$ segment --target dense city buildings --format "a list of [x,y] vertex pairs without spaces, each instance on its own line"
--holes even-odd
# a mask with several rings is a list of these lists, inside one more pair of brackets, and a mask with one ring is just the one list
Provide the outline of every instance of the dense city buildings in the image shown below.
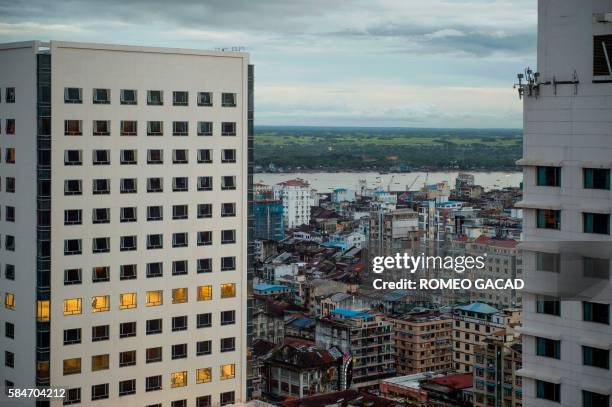
[[[58,42],[33,42],[0,44],[0,116],[3,129],[0,202],[3,216],[1,260],[3,271],[0,286],[4,306],[0,309],[2,364],[0,383],[8,388],[33,388],[40,385],[68,389],[64,399],[54,399],[53,404],[114,406],[118,405],[167,406],[228,404],[247,399],[247,351],[250,332],[247,316],[249,187],[253,72],[246,53]],[[35,405],[32,398],[23,400],[24,405]],[[50,405],[48,399],[36,405]]]

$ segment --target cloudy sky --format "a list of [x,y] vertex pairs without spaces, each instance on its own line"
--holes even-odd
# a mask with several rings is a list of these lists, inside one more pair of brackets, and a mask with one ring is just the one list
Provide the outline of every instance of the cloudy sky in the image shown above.
[[256,68],[256,124],[327,125],[426,127],[521,127],[521,105],[512,88],[516,73],[535,64],[536,27],[536,0],[99,0],[0,0],[0,42],[34,39],[48,39],[213,49],[219,47],[244,46]]

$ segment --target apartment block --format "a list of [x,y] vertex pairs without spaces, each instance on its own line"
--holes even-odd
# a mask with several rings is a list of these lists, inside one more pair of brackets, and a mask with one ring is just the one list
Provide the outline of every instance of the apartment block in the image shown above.
[[451,316],[434,311],[428,311],[419,313],[403,315],[394,315],[384,318],[393,324],[393,344],[395,353],[396,369],[398,375],[407,375],[426,372],[447,372],[453,370],[452,341],[453,320]]
[[[0,145],[2,149],[0,207],[1,212],[0,291],[4,303],[0,310],[0,349],[4,356],[0,382],[7,387],[26,388],[45,386],[68,389],[64,399],[42,400],[36,405],[79,405],[204,406],[229,404],[247,399],[246,355],[250,331],[247,313],[251,247],[248,240],[252,174],[253,69],[244,53],[61,42],[31,42],[0,44]],[[23,405],[34,405],[33,399],[23,399]]]
[[307,225],[310,223],[311,207],[314,206],[313,191],[308,182],[301,179],[294,179],[277,184],[273,186],[273,194],[275,200],[281,200],[283,204],[284,222],[286,228],[291,229],[296,228],[302,225]]

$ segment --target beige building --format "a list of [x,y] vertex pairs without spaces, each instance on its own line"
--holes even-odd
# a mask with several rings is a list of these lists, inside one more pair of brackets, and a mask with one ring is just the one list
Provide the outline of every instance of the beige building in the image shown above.
[[[0,165],[3,189],[0,193],[2,242],[0,294],[5,304],[0,310],[0,349],[9,361],[0,371],[1,384],[19,389],[46,386],[69,389],[64,399],[53,399],[51,405],[148,406],[202,406],[233,403],[247,398],[246,356],[247,348],[247,217],[249,170],[248,146],[252,127],[252,71],[247,54],[113,45],[37,41],[0,45],[0,106],[2,155],[9,158]],[[34,399],[23,399],[23,405],[34,405]]]

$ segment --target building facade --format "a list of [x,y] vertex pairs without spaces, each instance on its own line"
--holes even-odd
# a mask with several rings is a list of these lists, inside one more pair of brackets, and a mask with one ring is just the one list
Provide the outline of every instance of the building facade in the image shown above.
[[311,208],[314,204],[313,193],[308,182],[300,179],[294,179],[277,184],[273,186],[274,200],[281,200],[283,204],[285,224],[285,228],[292,229],[302,225],[308,225],[310,222]]
[[283,240],[285,236],[284,229],[284,220],[283,205],[281,201],[273,200],[261,200],[255,199],[253,208],[254,216],[254,238],[261,240],[274,240],[278,241]]
[[3,213],[1,261],[4,271],[0,290],[5,304],[0,311],[3,332],[0,348],[12,360],[0,369],[0,381],[9,387],[26,388],[49,386],[69,389],[64,400],[56,399],[51,404],[106,405],[131,404],[165,406],[227,404],[247,399],[246,354],[250,332],[247,314],[249,210],[252,157],[252,71],[247,54],[64,42],[34,42],[0,45],[2,149],[7,158],[0,166],[3,188],[0,198]]

